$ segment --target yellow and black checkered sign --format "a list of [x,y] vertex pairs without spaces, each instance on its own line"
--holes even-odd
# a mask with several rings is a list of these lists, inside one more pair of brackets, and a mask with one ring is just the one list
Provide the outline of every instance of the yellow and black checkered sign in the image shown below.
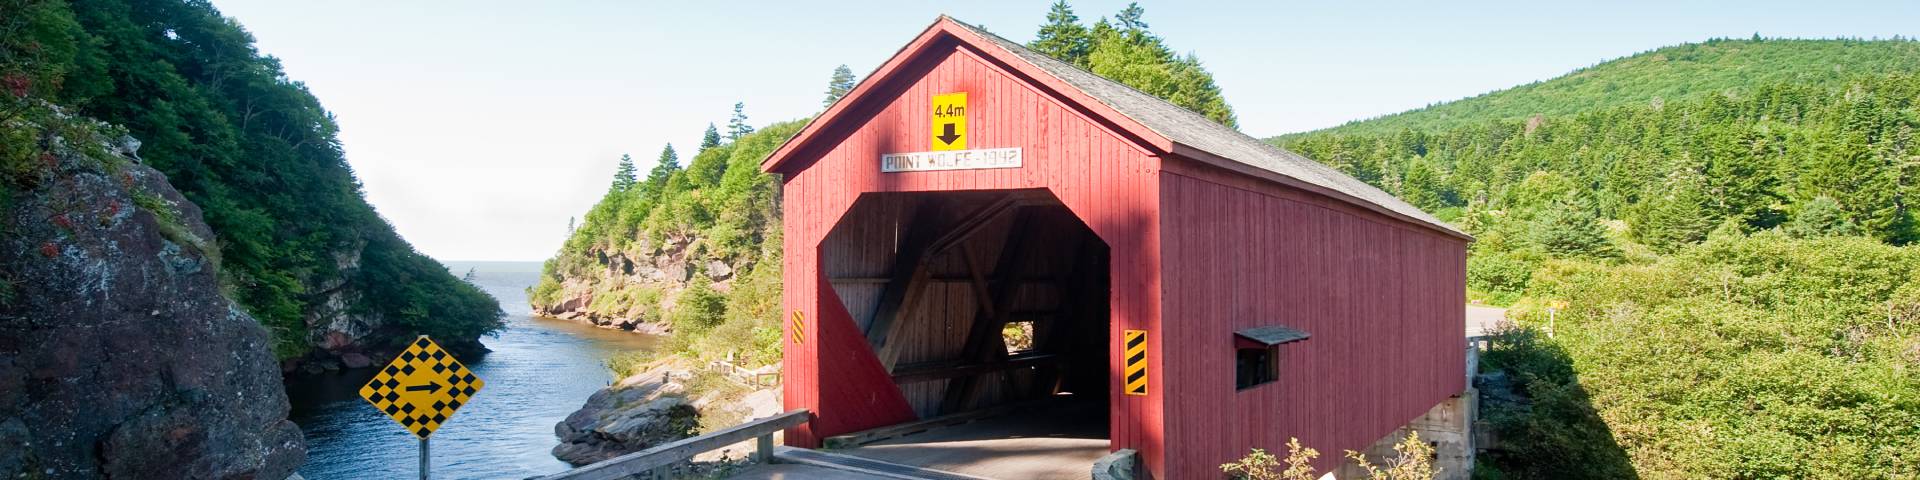
[[791,314],[791,323],[790,328],[792,341],[796,344],[800,344],[804,343],[805,337],[805,317],[802,311],[795,309]]
[[1123,337],[1125,361],[1125,372],[1124,393],[1128,395],[1147,395],[1148,373],[1146,330],[1125,330]]
[[464,405],[483,387],[484,382],[475,376],[462,364],[423,334],[359,390],[361,396],[410,432],[423,439],[428,437]]

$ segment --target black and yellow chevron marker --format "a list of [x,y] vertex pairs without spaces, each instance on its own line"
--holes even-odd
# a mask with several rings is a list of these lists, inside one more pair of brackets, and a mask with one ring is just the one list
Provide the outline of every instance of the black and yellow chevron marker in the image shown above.
[[422,335],[358,391],[361,397],[419,438],[427,438],[442,425],[483,387],[484,382],[471,373],[467,368],[426,336]]
[[1124,393],[1128,395],[1147,395],[1148,373],[1146,330],[1125,330],[1123,336],[1125,360],[1125,369]]
[[805,316],[802,311],[795,309],[791,314],[791,323],[790,328],[792,341],[796,344],[802,344],[805,340]]

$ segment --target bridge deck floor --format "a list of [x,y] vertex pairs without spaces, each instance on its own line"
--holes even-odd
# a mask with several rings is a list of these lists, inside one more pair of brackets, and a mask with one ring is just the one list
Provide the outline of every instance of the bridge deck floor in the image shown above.
[[1104,407],[1103,408],[1045,409],[996,417],[931,430],[836,452],[876,460],[982,477],[1008,479],[1086,479],[1090,474],[1092,463],[1109,452],[1108,421]]
[[737,480],[892,480],[892,478],[838,469],[809,465],[782,463],[767,465],[754,465],[739,471],[730,473],[727,478]]

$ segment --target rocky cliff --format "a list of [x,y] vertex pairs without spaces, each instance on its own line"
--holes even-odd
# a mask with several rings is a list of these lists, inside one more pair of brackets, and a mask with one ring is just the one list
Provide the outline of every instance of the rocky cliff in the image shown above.
[[[195,0],[89,1],[0,1],[0,120],[40,116],[39,104],[60,105],[72,114],[111,123],[143,140],[142,163],[166,175],[184,199],[196,205],[213,234],[204,238],[214,247],[224,294],[267,328],[277,358],[319,367],[335,367],[395,349],[423,333],[450,348],[468,350],[479,347],[478,338],[503,326],[497,301],[448,272],[442,264],[414,250],[368,203],[345,156],[335,119],[302,83],[288,76],[277,59],[258,52],[251,34],[208,2]],[[18,174],[23,157],[40,153],[10,149],[19,143],[9,139],[0,151],[0,178]]]
[[646,239],[631,244],[627,250],[597,245],[584,254],[565,260],[579,264],[571,269],[575,274],[561,277],[558,293],[548,302],[534,301],[532,307],[536,314],[589,323],[602,327],[657,334],[667,333],[671,328],[665,316],[679,303],[682,293],[696,280],[705,282],[715,291],[724,293],[731,290],[734,273],[755,266],[756,258],[729,260],[694,257],[691,246],[701,243],[699,236],[672,236],[657,243]]
[[266,329],[222,294],[219,251],[198,207],[181,196],[161,173],[141,163],[135,155],[139,143],[124,135],[114,142],[97,133],[106,127],[56,115],[52,129],[17,121],[0,126],[15,138],[37,138],[39,154],[27,171],[10,172],[10,187],[0,192],[0,290],[0,478],[287,478],[305,459],[303,436],[287,416],[289,407]]

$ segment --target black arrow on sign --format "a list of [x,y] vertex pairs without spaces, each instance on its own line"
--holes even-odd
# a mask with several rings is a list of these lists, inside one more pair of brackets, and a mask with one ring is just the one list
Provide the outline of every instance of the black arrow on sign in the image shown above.
[[936,137],[946,144],[953,144],[955,140],[959,139],[961,135],[955,133],[955,124],[944,124],[944,133]]
[[436,393],[443,386],[436,382],[429,382],[428,384],[422,385],[410,385],[405,388],[406,391],[426,391],[430,393]]

